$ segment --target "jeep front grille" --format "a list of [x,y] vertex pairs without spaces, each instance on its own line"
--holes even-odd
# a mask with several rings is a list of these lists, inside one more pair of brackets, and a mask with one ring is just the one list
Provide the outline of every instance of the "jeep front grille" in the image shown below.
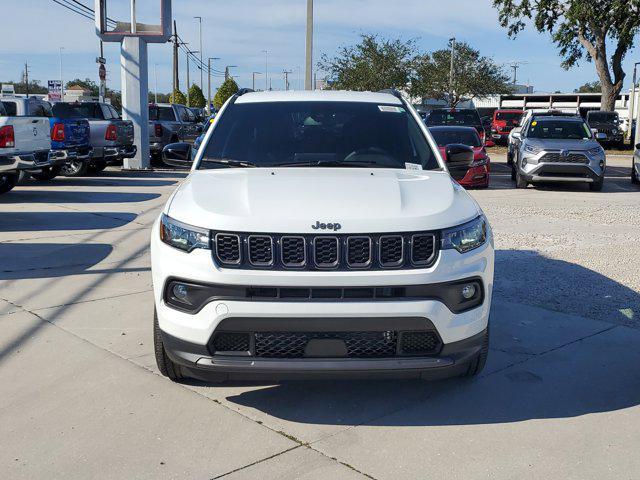
[[434,264],[438,256],[439,237],[436,233],[426,232],[387,234],[345,235],[293,235],[214,232],[214,258],[222,266],[229,268],[284,270],[288,269],[311,270],[394,269],[428,268]]

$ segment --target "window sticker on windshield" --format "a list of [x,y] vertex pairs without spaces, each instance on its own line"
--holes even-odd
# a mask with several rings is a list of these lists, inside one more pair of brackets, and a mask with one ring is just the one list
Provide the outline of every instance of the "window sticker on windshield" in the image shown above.
[[408,170],[423,170],[422,165],[420,164],[409,163],[405,163],[405,168]]
[[530,124],[535,127],[536,126],[538,122],[536,121],[534,121]]
[[400,113],[404,113],[405,109],[401,107],[384,105],[379,105],[379,109],[381,112]]

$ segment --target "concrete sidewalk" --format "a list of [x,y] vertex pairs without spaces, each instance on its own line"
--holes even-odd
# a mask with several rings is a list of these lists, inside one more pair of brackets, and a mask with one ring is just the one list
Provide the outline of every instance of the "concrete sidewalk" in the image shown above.
[[[596,296],[587,308],[563,308],[562,298],[570,292],[556,292],[561,301],[546,308],[520,294],[523,282],[541,282],[535,271],[518,280],[518,268],[533,261],[537,271],[577,277],[582,282],[600,285],[630,304],[628,315],[637,320],[640,294],[635,290],[575,261],[569,267],[539,250],[509,248],[498,251],[497,292],[492,313],[492,348],[489,363],[481,378],[471,381],[452,380],[434,383],[411,381],[289,382],[275,385],[233,384],[215,386],[194,382],[174,384],[158,374],[153,355],[151,282],[148,251],[149,228],[181,176],[173,172],[133,175],[108,170],[101,178],[57,179],[46,184],[32,183],[0,198],[0,439],[0,478],[104,479],[161,479],[260,478],[303,479],[528,478],[599,479],[640,478],[640,330]],[[506,198],[521,198],[523,192],[508,189],[508,182],[500,180],[498,189],[474,193],[483,206],[497,213]],[[495,218],[495,236],[510,229],[509,218]],[[640,202],[640,192],[610,193]]]

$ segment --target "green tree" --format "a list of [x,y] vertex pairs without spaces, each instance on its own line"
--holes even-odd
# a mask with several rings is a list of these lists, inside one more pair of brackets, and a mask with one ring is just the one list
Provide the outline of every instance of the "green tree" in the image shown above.
[[410,93],[414,96],[425,98],[447,99],[452,107],[456,106],[463,98],[485,97],[491,94],[504,94],[512,91],[508,78],[501,67],[495,64],[490,58],[481,56],[479,51],[474,49],[464,42],[455,43],[453,78],[453,84],[450,86],[451,48],[438,50],[421,56],[415,61],[415,69],[411,79]]
[[387,39],[380,39],[375,35],[363,34],[358,44],[351,46],[344,46],[340,48],[336,56],[331,58],[324,54],[317,67],[328,73],[328,81],[330,88],[341,90],[374,91],[390,88],[405,88],[409,82],[416,54],[415,40],[404,41],[400,39],[391,40]]
[[186,98],[184,94],[178,89],[177,89],[170,95],[169,99],[170,103],[180,104],[182,105],[186,105]]
[[229,98],[238,92],[239,88],[233,78],[229,78],[225,80],[217,91],[213,100],[214,107],[218,110],[222,107],[227,100]]
[[204,108],[206,104],[206,100],[203,93],[201,89],[197,84],[193,84],[189,89],[189,107]]
[[592,82],[587,82],[583,85],[574,90],[575,93],[600,93],[601,91],[601,85],[599,81],[594,81]]
[[65,86],[65,90],[73,86],[80,87],[90,92],[90,96],[99,96],[99,87],[97,83],[89,78],[85,78],[84,80],[79,79],[75,79],[67,82]]
[[[576,65],[583,59],[594,63],[601,84],[602,96],[601,109],[607,111],[614,110],[616,99],[622,88],[625,76],[622,66],[623,59],[633,46],[635,36],[640,26],[640,1],[633,0],[493,0],[493,5],[498,9],[500,25],[507,28],[510,36],[515,36],[524,29],[531,19],[538,32],[549,34],[559,49],[563,68],[568,69]],[[608,52],[611,47],[613,53]]]

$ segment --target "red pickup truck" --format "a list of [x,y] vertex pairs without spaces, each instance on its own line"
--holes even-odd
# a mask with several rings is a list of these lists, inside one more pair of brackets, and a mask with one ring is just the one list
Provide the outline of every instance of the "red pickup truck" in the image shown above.
[[509,134],[511,130],[519,125],[520,119],[523,113],[523,110],[517,109],[499,109],[494,112],[491,127],[491,138],[497,143],[507,143]]

